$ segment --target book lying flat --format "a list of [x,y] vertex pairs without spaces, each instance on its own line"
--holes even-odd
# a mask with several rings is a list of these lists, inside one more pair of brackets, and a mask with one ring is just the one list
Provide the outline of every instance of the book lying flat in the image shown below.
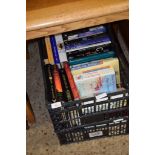
[[105,45],[97,46],[83,49],[74,51],[72,52],[67,52],[66,55],[67,53],[67,58],[68,60],[75,59],[83,57],[90,55],[103,53],[113,51],[113,46],[112,48],[111,44],[107,44]]
[[113,51],[109,51],[109,52],[97,54],[89,55],[85,57],[74,59],[69,60],[69,64],[71,65],[82,64],[80,63],[90,62],[90,61],[102,59],[115,57],[115,52]]
[[116,82],[119,86],[120,82],[120,73],[119,66],[119,62],[118,58],[106,58],[108,59],[103,59],[89,62],[76,65],[74,65],[70,66],[72,74],[73,74],[73,76],[78,74],[82,74],[82,73],[87,71],[89,70],[93,70],[98,68],[110,66],[113,67],[116,75]]
[[90,36],[98,34],[107,32],[107,28],[105,26],[101,25],[102,26],[97,26],[89,28],[79,29],[81,30],[76,30],[68,32],[62,33],[62,34],[64,41],[68,41],[75,40],[81,38]]
[[81,46],[71,49],[65,51],[68,52],[66,53],[71,52],[79,50],[82,50],[94,47],[97,47],[98,46],[111,44],[111,40],[106,40],[108,41],[103,41],[98,43],[94,43],[89,45]]
[[95,37],[90,39],[86,38],[85,38],[81,41],[74,42],[71,44],[68,43],[64,45],[65,47],[66,52],[70,52],[78,49],[83,48],[85,47],[86,49],[86,47],[100,43],[104,44],[102,43],[106,44],[110,42],[111,43],[110,37],[108,35],[104,36],[100,35],[102,36],[97,36]]

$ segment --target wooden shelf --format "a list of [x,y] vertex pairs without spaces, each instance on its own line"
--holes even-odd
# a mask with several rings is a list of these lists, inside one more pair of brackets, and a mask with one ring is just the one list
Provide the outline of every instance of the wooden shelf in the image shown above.
[[81,28],[107,23],[120,20],[128,19],[128,0],[58,0],[54,1],[48,0],[27,0],[27,4],[26,13],[27,17],[26,30],[26,38],[27,40],[50,35],[64,32]]

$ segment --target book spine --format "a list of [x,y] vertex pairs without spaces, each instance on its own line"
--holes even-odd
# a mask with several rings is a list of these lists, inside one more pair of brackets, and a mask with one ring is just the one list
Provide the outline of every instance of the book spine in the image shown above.
[[73,75],[74,79],[75,82],[80,81],[85,79],[85,80],[93,78],[96,76],[100,76],[104,74],[106,71],[108,74],[109,69],[113,68],[110,66],[104,66],[106,67],[101,67],[96,69],[92,69],[91,71],[91,69],[86,71],[81,74],[75,75]]
[[64,95],[65,100],[66,102],[73,101],[73,96],[71,92],[71,90],[69,86],[69,81],[68,83],[67,77],[65,73],[65,70],[64,69],[60,69],[60,75],[62,82],[63,89]]
[[45,37],[45,41],[47,53],[49,63],[52,64],[54,64],[54,61],[53,54],[51,46],[50,39],[49,37]]
[[69,82],[72,92],[74,99],[75,100],[80,99],[79,93],[75,84],[71,71],[69,66],[67,62],[64,62],[64,68]]
[[56,44],[55,37],[53,36],[51,36],[50,39],[51,44],[53,53],[54,60],[55,64],[59,64],[60,62],[59,58],[58,51]]
[[59,72],[57,65],[54,65],[53,68],[53,74],[55,89],[56,93],[56,97],[57,101],[61,101],[64,100],[63,95],[62,85]]
[[103,42],[107,42],[111,41],[109,37],[110,36],[100,36],[98,37],[96,36],[92,38],[91,39],[87,38],[82,39],[84,40],[78,41],[73,41],[75,42],[65,44],[65,48],[66,52],[70,51],[71,50],[87,46],[94,44],[100,43]]
[[64,41],[65,48],[67,46],[69,46],[70,47],[78,45],[85,44],[90,42],[91,43],[94,39],[95,41],[99,40],[99,42],[102,38],[107,37],[109,37],[108,34],[104,33],[100,33],[102,34],[98,34],[86,37],[81,38],[74,40],[68,41]]
[[89,28],[82,29],[80,30],[76,30],[71,32],[63,33],[63,37],[65,41],[68,41],[78,39],[82,37],[87,37],[93,35],[100,34],[98,33],[103,33],[107,32],[106,27],[101,25],[102,26],[98,26]]
[[89,55],[91,56],[89,56],[76,59],[69,60],[69,64],[71,65],[75,65],[87,62],[95,60],[103,59],[107,58],[111,58],[115,56],[115,52],[113,51],[108,52],[99,54]]
[[50,99],[49,100],[53,102],[56,102],[56,96],[54,86],[54,80],[52,74],[52,66],[48,64],[48,65],[45,66],[47,77],[46,78],[48,83],[49,83],[47,87],[48,87],[48,92]]
[[62,34],[58,34],[60,35],[55,35],[55,39],[57,48],[60,61],[60,62],[64,62],[67,61],[66,50],[65,52],[64,42],[62,36]]
[[80,50],[82,50],[94,47],[104,45],[111,44],[111,40],[103,42],[101,42],[89,45],[85,46],[79,46],[79,47],[67,50],[66,49],[66,53],[75,51]]
[[106,44],[108,45],[104,45],[93,47],[86,49],[79,50],[71,52],[68,52],[67,55],[67,59],[70,60],[75,58],[79,58],[90,55],[99,53],[108,52],[113,50],[111,44]]
[[93,67],[99,65],[103,65],[103,60],[95,60],[97,61],[93,61],[80,64],[70,66],[71,70],[74,71],[87,68],[89,67]]

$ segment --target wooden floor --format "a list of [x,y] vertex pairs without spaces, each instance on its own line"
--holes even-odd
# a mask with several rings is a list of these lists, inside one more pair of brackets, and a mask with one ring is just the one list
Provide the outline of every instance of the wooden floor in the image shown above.
[[80,143],[76,143],[67,145],[64,145],[60,146],[57,137],[53,131],[53,127],[50,120],[49,115],[46,108],[45,109],[44,90],[43,81],[39,55],[37,43],[32,43],[34,44],[30,44],[29,48],[30,54],[30,58],[27,62],[27,90],[36,119],[36,124],[32,125],[28,131],[27,129],[27,155],[128,155],[128,136],[120,136],[109,138],[102,138],[95,140],[88,141]]

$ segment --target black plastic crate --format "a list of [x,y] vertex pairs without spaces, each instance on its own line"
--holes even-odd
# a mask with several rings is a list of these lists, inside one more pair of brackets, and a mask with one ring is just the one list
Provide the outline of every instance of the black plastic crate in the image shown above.
[[84,99],[66,103],[61,102],[51,103],[47,105],[50,115],[51,118],[53,122],[55,130],[58,131],[65,129],[70,129],[74,127],[101,121],[112,119],[123,116],[127,116],[128,114],[128,105],[129,99],[128,92],[127,90],[123,90],[118,92],[107,94],[107,96],[102,99],[103,101],[98,102],[95,97]]
[[[45,89],[46,105],[48,110],[56,132],[61,144],[65,144],[73,142],[83,141],[84,140],[93,139],[99,137],[104,137],[111,136],[115,135],[128,134],[128,117],[129,113],[128,108],[129,104],[128,83],[128,65],[124,59],[121,53],[121,49],[113,33],[112,27],[108,24],[109,32],[113,44],[113,48],[114,48],[120,61],[120,71],[122,84],[125,90],[121,90],[113,93],[109,93],[106,97],[102,98],[102,100],[98,100],[94,97],[70,102],[67,103],[61,102],[52,103],[50,99],[49,82],[47,79],[47,74],[45,70],[45,66],[44,59],[47,59],[46,49],[44,39],[39,39],[40,54],[41,58]],[[114,127],[120,126],[119,131],[111,131],[112,128],[116,128]],[[119,119],[123,117],[123,121],[114,122]],[[121,129],[121,125],[125,125],[125,130]],[[97,136],[90,136],[90,133],[95,133],[93,134]],[[103,128],[102,124],[106,124]]]
[[124,135],[129,133],[129,121],[128,116],[124,117],[121,117],[116,119],[103,121],[98,123],[95,123],[87,125],[80,127],[74,128],[70,130],[62,130],[58,132],[56,132],[58,137],[61,144],[67,144],[75,142],[79,142],[87,140],[91,140],[93,139],[113,136]]

